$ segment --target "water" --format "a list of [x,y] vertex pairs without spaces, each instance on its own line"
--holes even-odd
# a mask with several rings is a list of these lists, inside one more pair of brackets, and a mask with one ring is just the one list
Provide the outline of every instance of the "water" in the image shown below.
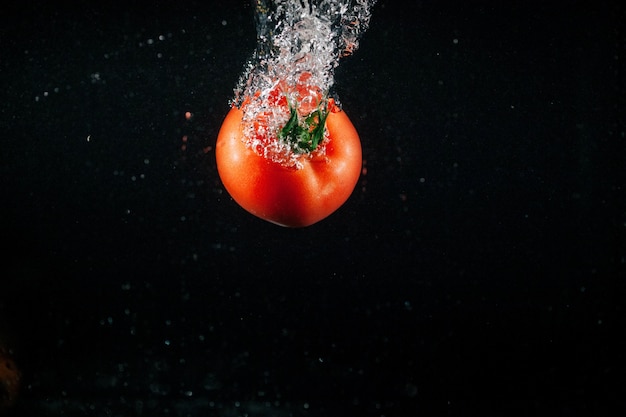
[[[301,158],[316,157],[323,155],[328,133],[324,130],[319,142],[307,139],[298,142],[295,137],[301,132],[310,132],[323,125],[327,112],[338,110],[339,101],[332,89],[334,81],[334,72],[341,58],[353,54],[358,48],[360,38],[369,25],[372,8],[377,0],[312,0],[308,1],[278,0],[258,0],[255,4],[255,20],[257,32],[257,47],[248,63],[234,91],[235,95],[232,104],[243,110],[244,136],[247,145],[260,155],[287,166],[299,167]],[[288,133],[283,129],[289,121],[295,126]]]

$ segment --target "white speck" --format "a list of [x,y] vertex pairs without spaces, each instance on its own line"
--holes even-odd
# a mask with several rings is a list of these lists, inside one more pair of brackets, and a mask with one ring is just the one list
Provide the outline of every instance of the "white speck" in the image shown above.
[[226,20],[222,20],[221,22],[222,26],[226,26],[227,25],[227,21]]
[[452,42],[454,43],[452,44],[456,44],[455,45],[459,43],[459,40],[456,38],[454,38]]

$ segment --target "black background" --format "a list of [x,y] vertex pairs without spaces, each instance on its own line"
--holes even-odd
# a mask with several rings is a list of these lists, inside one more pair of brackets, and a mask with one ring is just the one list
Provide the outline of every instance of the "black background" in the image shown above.
[[252,8],[246,1],[9,5],[0,18],[1,231],[3,242],[0,294],[0,343],[10,348],[22,373],[22,392],[10,415],[79,416],[284,416],[598,415],[626,411],[626,376],[624,372],[625,223],[624,160],[623,9],[612,2],[396,2],[380,0],[357,54],[344,60],[336,71],[336,88],[345,109],[361,135],[366,170],[349,201],[327,220],[305,229],[283,229],[250,216],[230,199],[217,177],[213,147],[234,86],[255,44]]

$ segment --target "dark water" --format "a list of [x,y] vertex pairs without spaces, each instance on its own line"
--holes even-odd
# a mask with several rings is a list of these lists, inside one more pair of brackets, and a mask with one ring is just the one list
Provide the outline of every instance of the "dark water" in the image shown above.
[[343,61],[336,74],[336,90],[361,136],[367,170],[349,201],[338,212],[317,225],[301,230],[282,229],[246,214],[225,193],[216,172],[213,147],[234,86],[256,42],[252,7],[245,1],[62,6],[10,6],[0,16],[0,100],[3,257],[0,290],[0,344],[10,348],[22,374],[22,391],[9,416],[242,416],[595,415],[626,410],[624,356],[625,244],[623,30],[624,10],[610,2],[576,2],[566,7],[536,2],[513,5],[502,2],[415,2],[409,5],[380,0],[357,54]]

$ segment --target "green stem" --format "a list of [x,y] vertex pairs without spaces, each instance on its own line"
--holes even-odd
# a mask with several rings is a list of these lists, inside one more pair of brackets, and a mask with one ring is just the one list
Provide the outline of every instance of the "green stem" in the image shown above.
[[278,137],[289,142],[296,153],[312,152],[317,148],[323,139],[324,133],[325,123],[328,113],[321,104],[316,110],[309,114],[303,122],[300,121],[296,107],[290,105],[290,117],[284,127],[280,129]]

